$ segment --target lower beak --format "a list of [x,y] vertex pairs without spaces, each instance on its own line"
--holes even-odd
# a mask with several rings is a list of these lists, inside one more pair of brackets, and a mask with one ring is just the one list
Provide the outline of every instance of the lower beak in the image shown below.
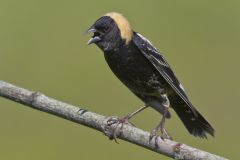
[[[89,45],[93,43],[95,43],[101,40],[102,39],[98,36],[93,36],[87,43],[87,45]],[[85,32],[88,33],[93,33],[98,31],[94,28],[92,27],[91,27]]]
[[101,40],[101,38],[97,36],[95,36],[91,38],[87,43],[87,45],[89,45],[93,43],[95,43]]

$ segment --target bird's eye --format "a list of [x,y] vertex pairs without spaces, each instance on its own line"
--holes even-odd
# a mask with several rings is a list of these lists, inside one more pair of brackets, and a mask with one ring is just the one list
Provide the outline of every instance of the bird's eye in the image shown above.
[[107,26],[103,26],[99,29],[104,33],[106,33],[109,29],[109,27]]

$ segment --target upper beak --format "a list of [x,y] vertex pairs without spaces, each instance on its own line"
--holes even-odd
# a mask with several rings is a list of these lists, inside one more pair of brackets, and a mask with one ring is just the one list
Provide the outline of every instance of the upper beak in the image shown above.
[[85,32],[85,34],[92,33],[96,32],[97,30],[95,28],[91,27]]
[[[101,40],[102,39],[98,36],[96,35],[92,35],[94,36],[87,42],[87,45],[91,45],[89,44],[95,43]],[[91,27],[84,33],[88,34],[89,33],[93,33],[98,32],[93,26]]]

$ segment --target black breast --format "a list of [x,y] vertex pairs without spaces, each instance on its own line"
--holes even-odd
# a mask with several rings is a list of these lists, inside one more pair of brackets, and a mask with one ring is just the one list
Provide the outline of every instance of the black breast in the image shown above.
[[162,86],[165,82],[161,76],[160,78],[160,75],[152,65],[144,56],[140,51],[135,45],[135,44],[130,42],[130,44],[128,45],[123,45],[119,50],[115,51],[111,51],[105,52],[105,58],[109,66],[115,75],[132,91],[137,94],[152,94],[156,92],[159,88],[163,88]]

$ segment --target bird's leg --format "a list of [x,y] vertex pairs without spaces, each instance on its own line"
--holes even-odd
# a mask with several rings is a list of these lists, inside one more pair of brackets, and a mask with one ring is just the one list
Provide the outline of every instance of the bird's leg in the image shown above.
[[147,108],[149,107],[145,105],[146,106],[144,106],[133,112],[124,117],[123,119],[129,120],[134,116]]
[[150,138],[149,141],[151,141],[154,136],[155,138],[155,144],[157,144],[157,140],[158,136],[157,137],[157,133],[160,129],[161,135],[160,137],[163,139],[172,139],[167,132],[165,128],[165,120],[168,113],[169,105],[170,107],[170,102],[166,94],[162,94],[163,101],[162,105],[164,108],[164,110],[161,121],[160,122],[151,132],[150,134]]
[[[116,143],[117,133],[120,131],[118,130],[122,130],[124,124],[126,124],[134,126],[131,122],[128,121],[134,116],[142,111],[148,107],[148,106],[144,105],[146,106],[144,106],[122,118],[109,118],[107,121],[107,125],[105,129],[109,128],[110,126],[111,128],[113,124],[114,126],[110,132],[110,133],[105,132],[105,133],[111,140],[114,139]],[[120,128],[119,126],[120,124]]]
[[165,122],[166,116],[168,112],[168,108],[165,108],[164,113],[159,125],[160,127],[160,131],[162,135],[161,136],[162,138],[171,139],[172,139],[171,136],[170,137],[165,128]]
[[170,135],[169,137],[169,135],[165,128],[165,122],[166,116],[168,112],[168,108],[165,108],[164,113],[160,122],[151,132],[150,135],[150,142],[152,139],[153,138],[157,136],[157,133],[160,129],[161,135],[160,137],[163,139],[172,139]]
[[135,111],[131,113],[126,116],[124,116],[124,117],[119,119],[113,118],[111,118],[107,121],[108,125],[112,125],[116,123],[120,123],[118,122],[128,124],[135,126],[133,124],[128,121],[134,116],[142,111],[148,107],[149,106],[144,106]]

